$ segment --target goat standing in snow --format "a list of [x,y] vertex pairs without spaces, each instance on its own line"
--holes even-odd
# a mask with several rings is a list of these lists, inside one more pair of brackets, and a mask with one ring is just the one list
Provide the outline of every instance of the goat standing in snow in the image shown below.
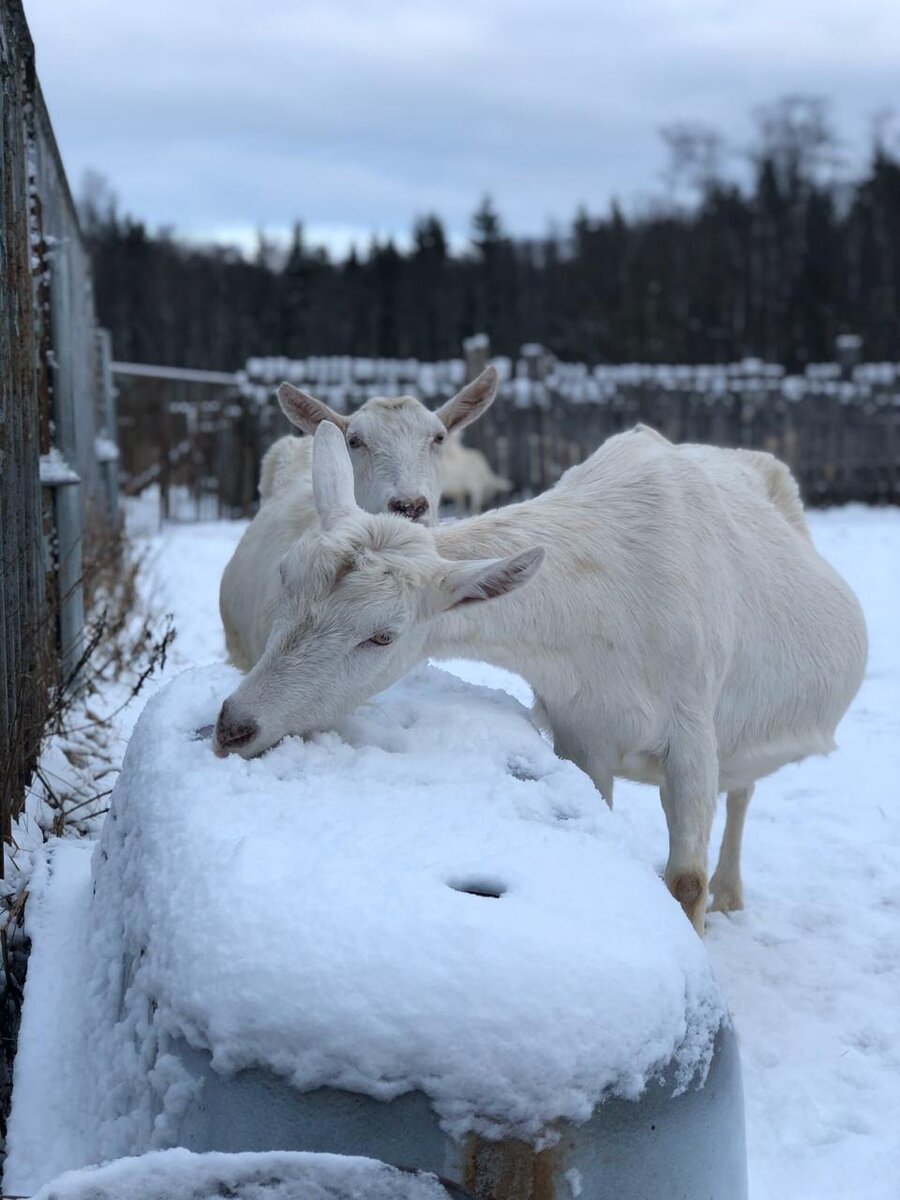
[[355,504],[353,467],[338,430],[323,425],[314,437],[313,486],[322,529],[303,535],[284,557],[279,607],[262,658],[221,707],[213,743],[217,753],[255,757],[287,734],[321,730],[427,657],[473,656],[520,673],[531,683],[554,736],[557,751],[584,768],[608,802],[616,775],[659,786],[670,837],[665,882],[701,933],[708,892],[708,844],[718,791],[729,793],[721,859],[711,882],[716,908],[741,908],[740,847],[744,815],[755,781],[790,762],[832,750],[834,730],[862,681],[866,657],[866,628],[855,595],[812,545],[794,480],[785,466],[767,454],[671,443],[645,426],[614,437],[549,491],[529,501],[432,530],[393,517],[367,515]]
[[[318,400],[285,382],[278,389],[279,404],[291,423],[312,434],[324,421],[342,433],[351,456],[356,500],[363,509],[372,513],[390,512],[424,524],[436,523],[439,514],[441,463],[447,438],[481,416],[495,399],[499,380],[495,367],[490,366],[433,413],[412,396],[371,399],[350,416],[341,415]],[[261,508],[245,532],[223,574],[220,589],[220,607],[229,658],[239,669],[248,670],[262,654],[279,598],[278,562],[302,532],[317,522],[310,471],[312,440],[288,435],[275,443],[263,458],[260,484]]]

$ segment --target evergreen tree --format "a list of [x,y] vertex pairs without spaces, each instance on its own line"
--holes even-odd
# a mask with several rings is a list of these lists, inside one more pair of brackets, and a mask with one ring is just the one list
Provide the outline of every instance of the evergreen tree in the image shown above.
[[439,216],[428,212],[415,219],[409,251],[375,238],[364,256],[353,247],[340,262],[308,244],[298,221],[284,250],[260,233],[255,253],[248,257],[229,247],[188,245],[121,212],[109,186],[96,174],[85,179],[80,204],[82,228],[92,250],[98,311],[120,359],[222,369],[238,369],[250,355],[342,354],[439,358],[459,355],[462,339],[473,332],[488,332],[495,353],[515,354],[523,342],[536,341],[572,360],[720,362],[753,354],[795,368],[832,357],[837,333],[859,333],[871,358],[900,360],[900,142],[883,120],[876,129],[871,163],[852,185],[835,181],[833,136],[824,103],[813,98],[790,97],[759,111],[749,187],[723,175],[721,142],[713,132],[690,126],[667,127],[669,199],[639,213],[626,213],[616,202],[603,214],[581,207],[568,227],[537,238],[510,238],[492,198],[485,196],[473,214],[469,248],[454,254]]

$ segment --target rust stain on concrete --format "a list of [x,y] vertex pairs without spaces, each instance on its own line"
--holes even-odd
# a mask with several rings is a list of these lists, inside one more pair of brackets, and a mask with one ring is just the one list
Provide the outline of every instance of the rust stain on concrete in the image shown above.
[[493,1142],[473,1135],[467,1142],[463,1159],[463,1184],[474,1200],[557,1200],[554,1182],[556,1147],[538,1151],[525,1142],[511,1139]]

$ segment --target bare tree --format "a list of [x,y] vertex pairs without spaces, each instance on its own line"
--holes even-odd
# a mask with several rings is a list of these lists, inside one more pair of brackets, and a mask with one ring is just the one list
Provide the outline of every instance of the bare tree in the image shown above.
[[76,205],[80,224],[85,235],[90,239],[115,223],[118,204],[118,198],[105,175],[91,168],[84,170],[81,180]]
[[691,203],[703,198],[721,178],[724,144],[723,136],[713,128],[696,122],[676,122],[663,127],[659,131],[668,153],[668,164],[663,174],[668,187],[672,203],[677,205],[682,196]]
[[771,165],[780,188],[787,194],[794,193],[806,183],[824,183],[840,164],[839,145],[831,120],[828,101],[819,96],[795,94],[783,96],[772,104],[758,107],[753,114],[757,132],[757,144],[751,151],[751,159],[759,166],[766,163]]

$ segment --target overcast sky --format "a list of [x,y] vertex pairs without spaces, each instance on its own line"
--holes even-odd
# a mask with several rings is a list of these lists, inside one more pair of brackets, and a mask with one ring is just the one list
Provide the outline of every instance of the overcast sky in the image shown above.
[[552,219],[568,220],[580,203],[604,211],[613,195],[630,205],[661,191],[665,159],[658,127],[681,118],[715,125],[738,146],[750,140],[752,107],[790,91],[828,95],[850,156],[864,153],[873,111],[900,104],[900,0],[518,0],[111,0],[25,0],[41,82],[73,187],[89,166],[107,175],[126,211],[192,236],[251,241],[257,226],[279,233],[300,217],[312,237],[338,247],[355,237],[365,244],[373,231],[406,235],[414,214],[435,209],[460,237],[481,194],[490,191],[512,232],[540,234]]

